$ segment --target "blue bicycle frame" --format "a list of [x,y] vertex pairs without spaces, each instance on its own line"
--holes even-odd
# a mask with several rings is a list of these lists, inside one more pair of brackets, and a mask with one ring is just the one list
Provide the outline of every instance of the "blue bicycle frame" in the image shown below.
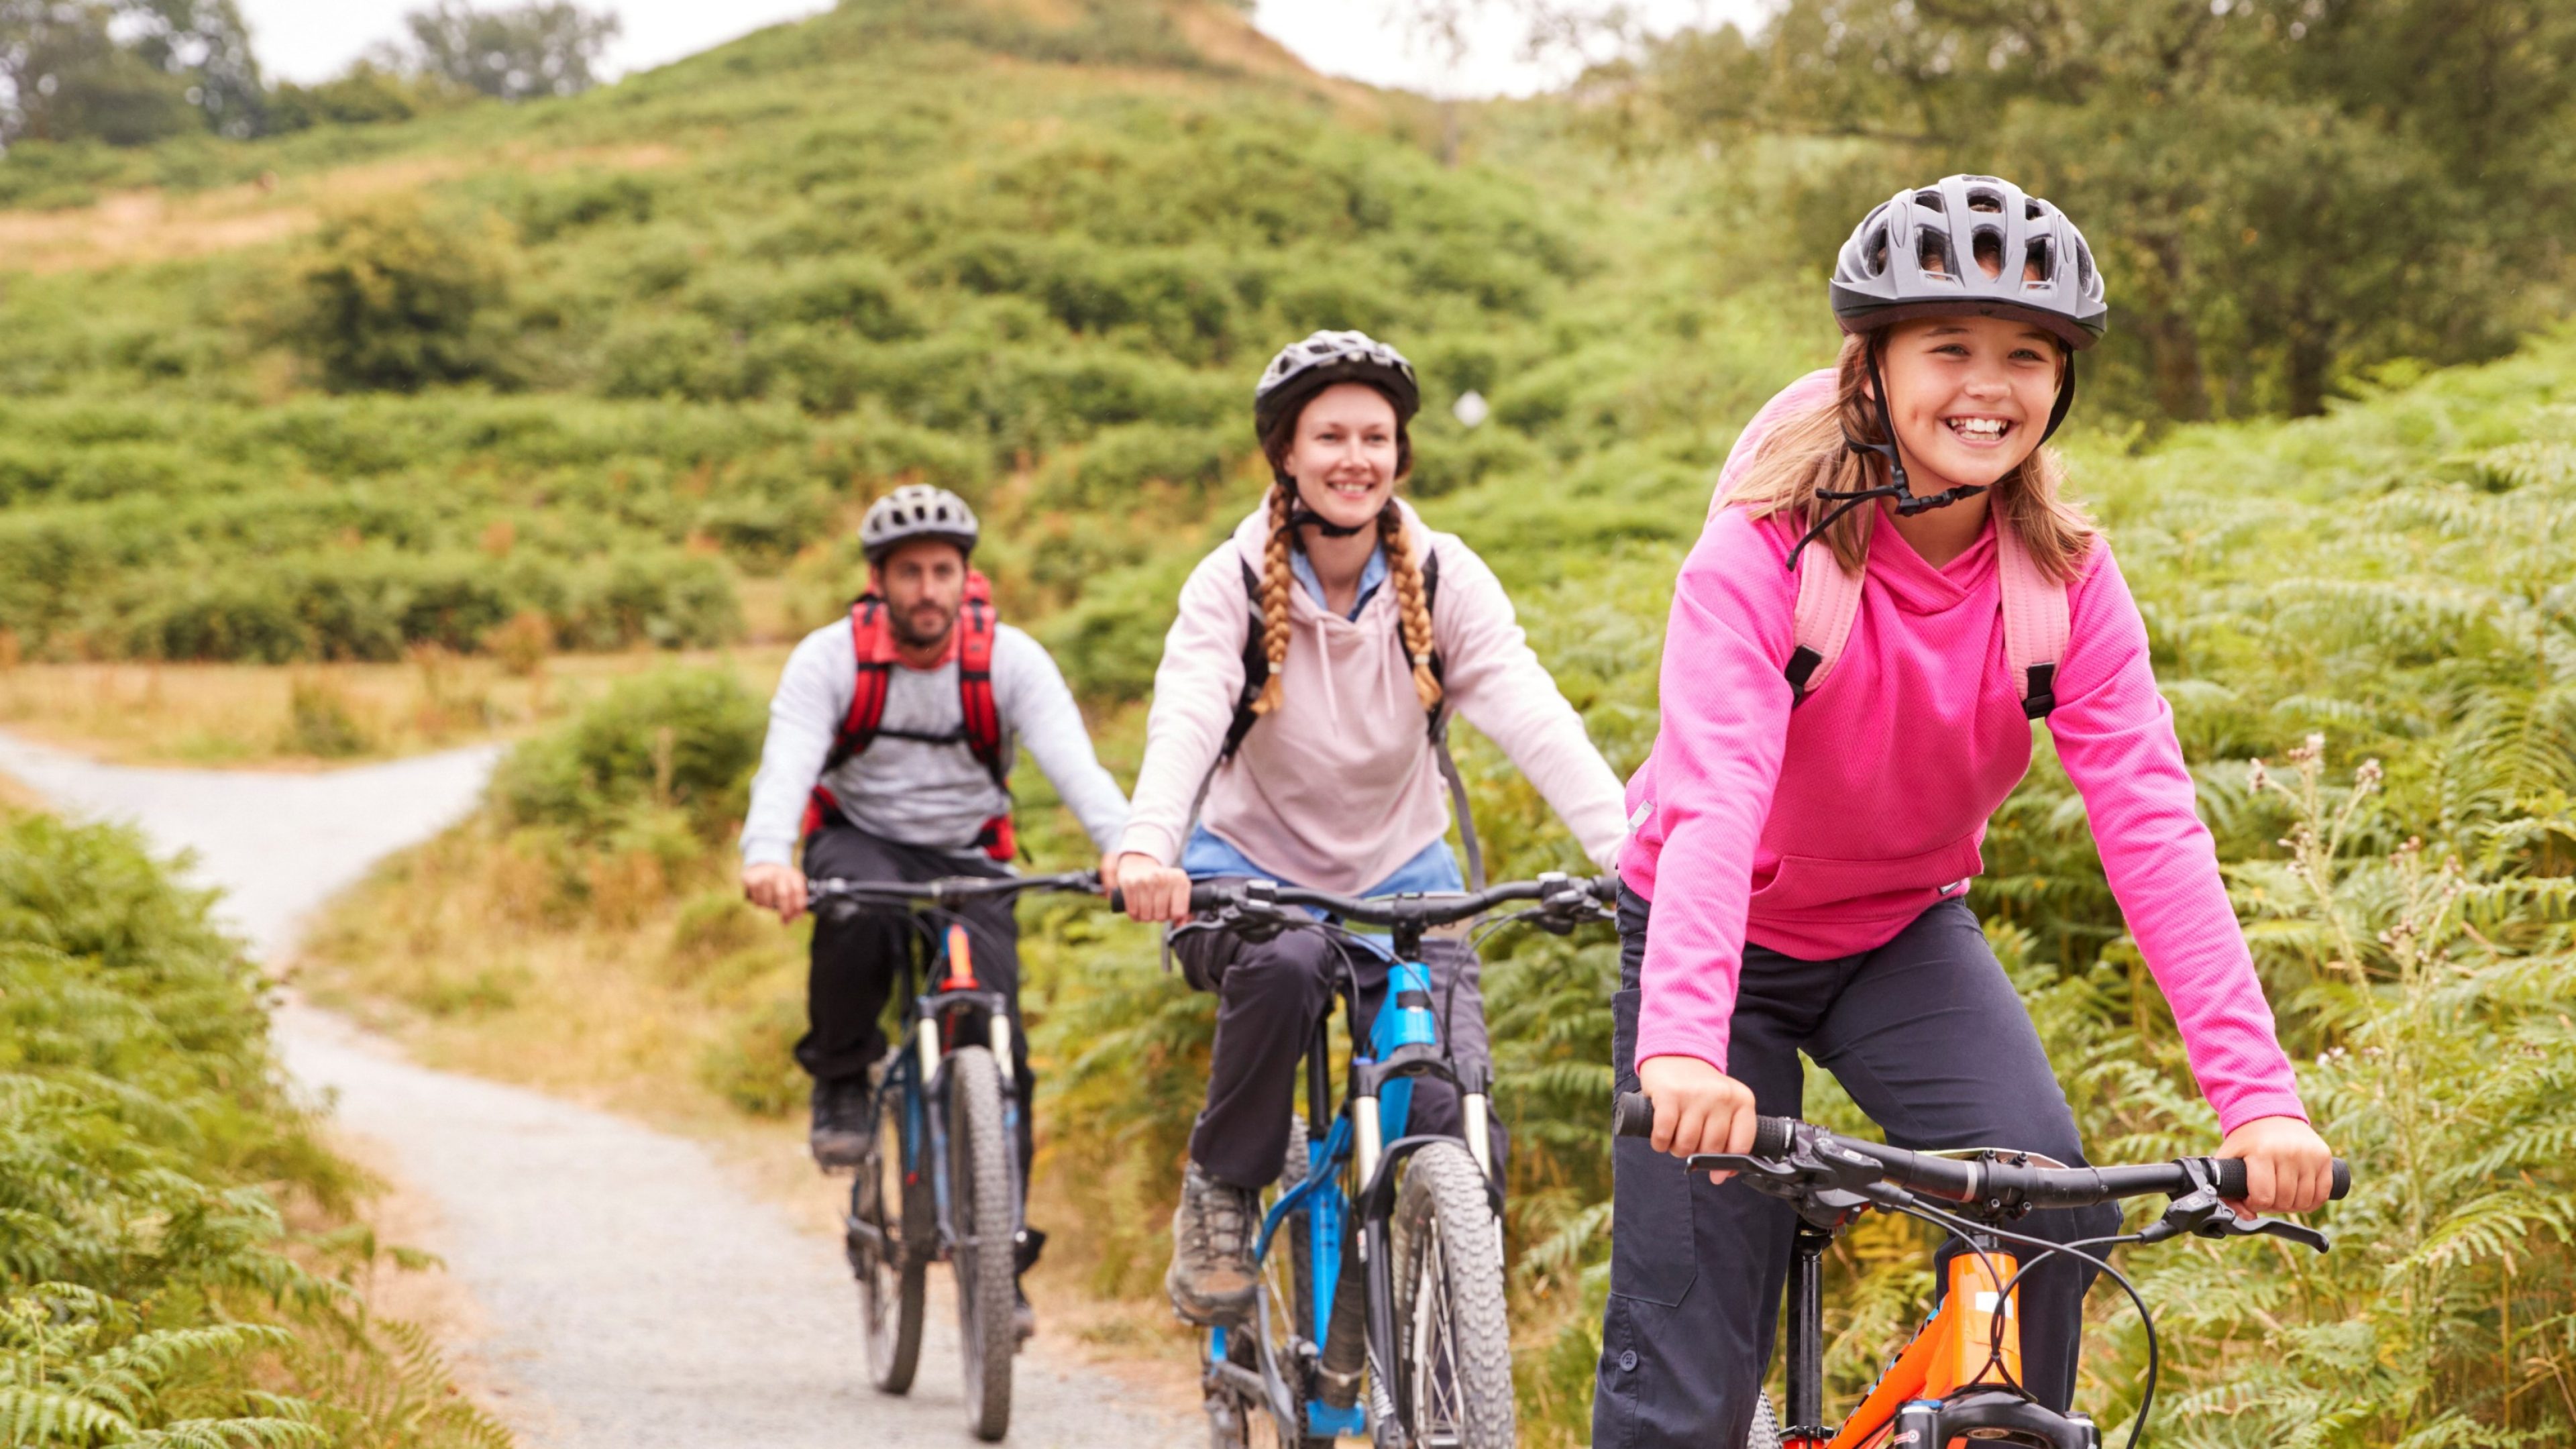
[[[1355,1203],[1341,1185],[1345,1163],[1360,1189],[1360,1233],[1366,1276],[1370,1406],[1339,1408],[1313,1396],[1297,1406],[1273,1367],[1280,1345],[1271,1343],[1268,1305],[1257,1307],[1254,1323],[1261,1342],[1259,1397],[1283,1423],[1301,1418],[1307,1436],[1371,1435],[1371,1419],[1392,1425],[1402,1394],[1391,1376],[1402,1368],[1391,1337],[1393,1288],[1386,1228],[1396,1165],[1424,1145],[1453,1138],[1407,1136],[1414,1075],[1431,1074],[1452,1082],[1461,1090],[1466,1144],[1490,1182],[1493,1177],[1485,1074],[1479,1069],[1447,1060],[1441,1049],[1430,968],[1420,960],[1398,960],[1390,967],[1386,999],[1374,1022],[1367,1054],[1350,1062],[1350,1094],[1320,1142],[1310,1133],[1306,1177],[1281,1195],[1265,1215],[1253,1258],[1264,1263],[1274,1239],[1295,1213],[1305,1214],[1309,1316],[1294,1331],[1320,1352],[1329,1339],[1339,1292],[1345,1286],[1342,1261]],[[1319,1022],[1308,1058],[1309,1121],[1319,1127],[1328,1093],[1327,1024]],[[1231,1378],[1248,1394],[1251,1375],[1229,1361],[1229,1330],[1209,1329],[1206,1350],[1209,1372]],[[1266,1277],[1255,1292],[1267,1296]]]

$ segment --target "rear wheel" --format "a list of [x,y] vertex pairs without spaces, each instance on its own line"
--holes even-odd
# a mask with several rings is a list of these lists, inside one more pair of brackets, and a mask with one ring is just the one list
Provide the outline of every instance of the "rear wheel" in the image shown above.
[[1012,1174],[999,1069],[988,1048],[969,1045],[955,1050],[947,1060],[950,1187],[954,1225],[962,1240],[953,1245],[968,1418],[973,1432],[986,1441],[1000,1441],[1008,1431],[1015,1350],[1016,1256]]
[[896,1395],[908,1392],[916,1373],[924,1322],[928,1257],[920,1245],[935,1231],[930,1186],[923,1172],[905,1173],[904,1124],[907,1098],[890,1084],[877,1092],[870,1148],[858,1167],[846,1236],[847,1256],[858,1283],[870,1378],[879,1390]]
[[1781,1449],[1781,1435],[1776,1416],[1766,1392],[1758,1398],[1746,1449]]
[[1395,1270],[1396,1346],[1406,1378],[1399,1402],[1414,1445],[1461,1449],[1510,1449],[1516,1437],[1500,1227],[1492,1211],[1483,1174],[1463,1144],[1429,1144],[1411,1158],[1398,1197],[1390,1242]]

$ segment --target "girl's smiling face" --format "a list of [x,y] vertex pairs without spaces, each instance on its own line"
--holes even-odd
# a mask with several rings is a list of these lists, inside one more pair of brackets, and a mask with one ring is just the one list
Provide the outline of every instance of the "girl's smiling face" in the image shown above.
[[1377,388],[1361,383],[1340,383],[1321,391],[1304,406],[1283,468],[1295,481],[1304,505],[1338,527],[1362,527],[1373,523],[1393,492],[1399,459],[1398,426],[1394,405]]
[[1963,316],[1919,319],[1892,326],[1884,341],[1880,367],[1889,396],[1890,414],[1909,467],[1936,475],[1941,484],[1916,483],[1916,492],[1940,492],[1942,485],[1990,486],[2012,471],[2037,448],[2058,396],[2063,364],[2059,342],[2048,332],[2026,322],[2003,317]]

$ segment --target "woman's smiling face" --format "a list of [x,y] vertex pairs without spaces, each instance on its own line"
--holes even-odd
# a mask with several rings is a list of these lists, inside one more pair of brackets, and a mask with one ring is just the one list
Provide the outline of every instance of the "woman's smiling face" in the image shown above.
[[1304,505],[1338,527],[1364,527],[1375,521],[1393,491],[1399,455],[1397,418],[1393,404],[1377,388],[1361,383],[1339,383],[1320,392],[1304,405],[1284,467],[1296,483]]
[[[1990,486],[2013,470],[2037,448],[2056,401],[2062,373],[2061,346],[2049,332],[2022,321],[2001,317],[1967,316],[1920,319],[1894,325],[1884,341],[1880,366],[1889,397],[1891,418],[1910,469],[1924,469],[1950,485]],[[1917,492],[1940,491],[1917,484]]]

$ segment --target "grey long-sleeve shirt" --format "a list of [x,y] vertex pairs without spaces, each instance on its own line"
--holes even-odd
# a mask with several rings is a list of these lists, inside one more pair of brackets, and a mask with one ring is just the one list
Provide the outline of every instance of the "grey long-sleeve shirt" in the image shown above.
[[[741,839],[745,864],[792,864],[804,809],[855,693],[857,672],[850,622],[846,617],[807,636],[789,657],[772,703],[769,727]],[[1008,797],[964,743],[943,744],[881,736],[822,780],[852,825],[898,843],[969,853],[984,822],[1008,808]],[[1100,849],[1113,847],[1125,826],[1128,801],[1097,758],[1077,706],[1052,657],[1028,634],[1006,623],[997,626],[992,665],[994,694],[1007,752],[1023,744]],[[915,670],[898,664],[891,672],[881,729],[939,735],[960,726],[958,667],[953,658],[932,670]]]

